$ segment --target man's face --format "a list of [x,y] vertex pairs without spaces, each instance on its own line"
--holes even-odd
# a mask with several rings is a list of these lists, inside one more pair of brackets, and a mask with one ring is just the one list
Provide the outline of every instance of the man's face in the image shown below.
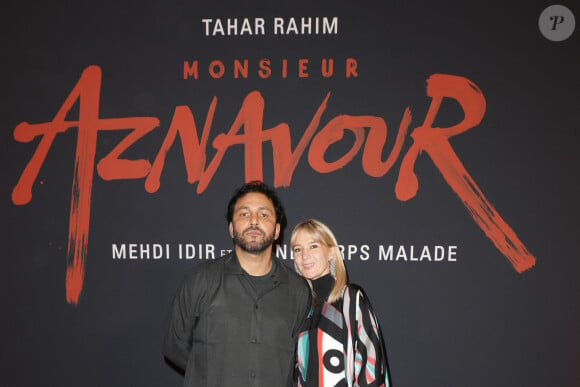
[[261,193],[251,192],[239,198],[235,206],[232,220],[229,226],[230,234],[234,241],[234,244],[243,250],[252,253],[259,253],[264,251],[271,246],[278,237],[280,229],[280,225],[276,220],[276,216],[274,206],[268,197]]

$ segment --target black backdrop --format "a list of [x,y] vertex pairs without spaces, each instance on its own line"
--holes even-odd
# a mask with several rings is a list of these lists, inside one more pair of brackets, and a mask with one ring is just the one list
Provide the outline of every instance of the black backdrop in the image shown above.
[[[576,241],[578,237],[578,160],[579,44],[577,31],[560,43],[545,38],[539,27],[540,15],[552,2],[349,2],[305,3],[213,1],[211,5],[175,1],[9,3],[2,6],[1,140],[2,297],[0,380],[5,386],[177,386],[182,377],[164,363],[160,350],[163,320],[175,289],[188,268],[231,247],[224,218],[226,204],[234,189],[261,169],[247,164],[260,150],[263,181],[278,186],[291,226],[301,219],[314,216],[329,224],[344,247],[351,280],[363,285],[374,304],[385,335],[393,381],[395,386],[568,386],[580,383],[580,349]],[[263,116],[244,122],[267,130],[282,124],[294,150],[329,92],[329,97],[314,134],[341,115],[378,117],[386,122],[388,138],[380,156],[384,162],[391,152],[406,107],[413,114],[408,132],[422,125],[431,103],[425,83],[435,73],[467,79],[480,89],[486,103],[482,121],[448,141],[477,187],[530,253],[520,274],[469,213],[463,199],[445,179],[427,151],[420,153],[414,167],[419,186],[415,196],[403,202],[396,194],[402,159],[415,140],[408,133],[392,169],[373,177],[362,167],[364,146],[343,166],[324,173],[309,157],[312,142],[308,141],[286,184],[276,184],[281,149],[273,150],[270,138],[255,148],[241,144],[229,146],[206,187],[190,181],[179,137],[168,151],[157,190],[146,189],[147,163],[154,164],[179,106],[190,110],[200,139],[213,98],[217,98],[208,138],[200,163],[204,172],[216,157],[214,138],[229,132],[239,113],[260,111],[242,108],[245,98],[258,92],[264,101]],[[67,122],[78,121],[89,93],[97,91],[98,118],[157,117],[160,124],[125,150],[120,158],[147,161],[139,178],[113,179],[95,168],[130,130],[97,131],[94,168],[76,171],[74,158],[87,156],[76,147],[95,122],[84,116],[82,137],[74,123],[57,134],[30,186],[32,196],[28,203],[15,189],[44,137],[32,132],[45,130],[85,72],[102,75],[101,89],[88,85],[66,115]],[[82,250],[81,232],[71,228],[79,195],[72,183],[77,173],[92,181],[86,252]],[[290,22],[304,17],[335,20],[337,28],[326,34],[293,34]],[[325,151],[326,162],[340,161],[358,145],[353,131],[347,130]],[[449,127],[464,120],[463,108],[452,98],[445,98],[433,126]],[[238,35],[206,35],[202,19],[238,18]],[[241,34],[243,19],[264,19],[264,34]],[[233,61],[248,60],[248,78],[233,76]],[[198,79],[184,79],[184,64],[198,61]],[[321,59],[333,59],[335,73],[326,79],[321,73]],[[213,79],[207,66],[215,59],[224,65],[224,75]],[[283,17],[287,34],[273,34],[273,18]],[[270,59],[271,75],[260,78],[259,60]],[[356,76],[345,77],[347,58],[356,60]],[[435,246],[455,252],[436,262]],[[303,75],[298,76],[299,59],[309,60]],[[124,170],[114,163],[109,172],[116,177]],[[179,259],[180,245],[183,257],[195,247],[195,258]],[[74,268],[75,251],[84,268]],[[284,244],[279,256],[291,265],[291,258],[284,254]],[[67,268],[80,277],[67,280]],[[573,12],[579,11],[571,2],[562,2]],[[149,248],[149,260],[138,244]],[[77,250],[68,247],[79,241]]]

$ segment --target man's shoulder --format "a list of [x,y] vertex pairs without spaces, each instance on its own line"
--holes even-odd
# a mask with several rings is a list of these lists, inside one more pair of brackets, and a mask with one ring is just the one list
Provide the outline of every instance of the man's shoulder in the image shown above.
[[296,273],[289,265],[285,263],[285,261],[275,256],[272,256],[272,260],[276,262],[276,263],[283,272],[285,272],[289,279],[301,278],[301,276]]
[[278,258],[272,258],[277,260],[280,270],[283,270],[285,272],[290,286],[294,286],[303,287],[308,291],[310,291],[308,284],[304,277],[295,272],[295,270]]
[[224,268],[225,264],[230,257],[230,255],[226,255],[214,259],[210,259],[199,262],[189,269],[186,276],[189,278],[199,276],[204,276],[208,274],[220,272]]
[[190,292],[197,292],[220,282],[219,279],[223,274],[226,260],[226,256],[210,260],[206,260],[202,262],[198,262],[186,272],[181,284],[181,288]]

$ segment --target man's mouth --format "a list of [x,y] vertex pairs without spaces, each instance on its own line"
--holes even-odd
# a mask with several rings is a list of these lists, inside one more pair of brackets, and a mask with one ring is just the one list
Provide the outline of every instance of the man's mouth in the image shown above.
[[264,235],[265,234],[261,231],[256,229],[249,229],[251,230],[247,230],[244,234],[251,237],[259,237]]

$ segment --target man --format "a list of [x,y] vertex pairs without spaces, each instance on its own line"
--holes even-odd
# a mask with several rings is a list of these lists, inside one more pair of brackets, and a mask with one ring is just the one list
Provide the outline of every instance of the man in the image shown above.
[[164,345],[164,356],[185,372],[184,386],[256,386],[269,387],[292,386],[293,380],[297,336],[310,308],[311,302],[310,290],[305,280],[272,255],[273,242],[279,237],[285,217],[281,201],[273,190],[261,182],[249,182],[239,188],[229,202],[227,214],[230,235],[235,243],[233,252],[221,258],[199,264],[187,275],[176,296],[169,316]]

